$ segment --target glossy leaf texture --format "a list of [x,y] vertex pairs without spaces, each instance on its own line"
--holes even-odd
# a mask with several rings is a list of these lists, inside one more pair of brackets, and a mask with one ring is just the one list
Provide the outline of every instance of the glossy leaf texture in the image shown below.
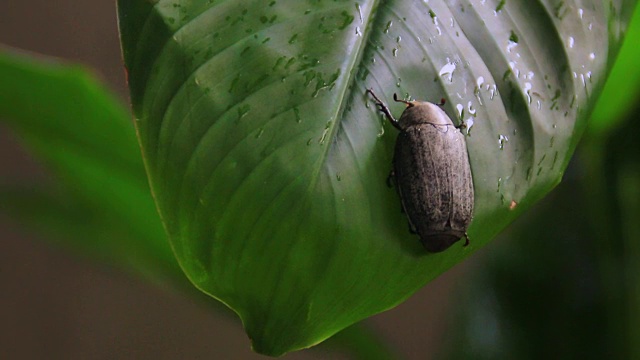
[[[487,1],[326,1],[119,0],[120,27],[138,133],[154,195],[175,253],[185,273],[198,288],[228,305],[240,315],[256,351],[274,356],[316,344],[354,322],[397,305],[429,281],[481,247],[525,209],[557,184],[583,130],[593,97],[600,92],[611,59],[617,51],[635,1]],[[464,121],[469,131],[467,141],[474,180],[476,206],[469,234],[473,243],[465,248],[458,244],[442,254],[426,254],[415,235],[410,234],[395,190],[386,186],[397,131],[387,125],[364,92],[369,87],[390,103],[391,111],[399,117],[403,105],[390,102],[393,94],[435,102],[446,98],[445,111],[457,122]]]

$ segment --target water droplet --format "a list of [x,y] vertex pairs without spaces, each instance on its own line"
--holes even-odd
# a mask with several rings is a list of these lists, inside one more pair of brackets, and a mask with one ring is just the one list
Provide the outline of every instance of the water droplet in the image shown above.
[[300,111],[298,107],[294,107],[293,109],[296,122],[299,123],[303,122],[302,121],[300,114]]
[[296,43],[295,42],[298,36],[297,32],[296,34],[293,35],[288,41],[289,45],[290,44]]
[[289,59],[285,65],[284,68],[287,69],[297,61],[295,57],[293,57]]
[[354,20],[354,16],[350,14],[346,10],[341,13],[342,17],[343,15],[344,20],[342,24],[338,27],[341,30],[343,30],[351,24]]
[[596,55],[595,56],[595,52],[594,54],[593,52],[589,54],[589,59],[594,60]]
[[516,33],[512,30],[511,30],[510,34],[509,41],[517,44],[519,41],[519,39]]
[[393,48],[392,53],[393,57],[397,57],[398,49],[399,48]]
[[456,65],[448,59],[447,60],[448,62],[441,68],[439,72],[439,76],[441,77],[445,75],[449,75],[448,77],[448,81],[452,83],[452,77],[453,73],[456,69]]
[[545,155],[544,153],[537,165],[540,166],[541,166],[544,161],[546,157],[546,153]]
[[304,79],[304,84],[305,86],[309,86],[310,84],[317,75],[319,75],[319,73],[313,70],[308,70],[303,73]]
[[584,10],[581,8],[578,9],[579,18],[582,19],[583,19]]
[[502,79],[503,81],[507,81],[508,79],[513,73],[511,69],[507,69],[503,75]]
[[388,32],[389,34],[390,29],[393,24],[393,22],[392,21],[388,21],[383,31],[383,33],[387,34]]
[[463,118],[464,114],[464,106],[462,104],[458,103],[457,105],[456,103],[456,109],[458,112],[458,116],[461,120]]
[[239,81],[241,76],[239,73],[232,81],[228,90],[229,93],[232,93]]
[[569,48],[573,48],[574,46],[574,39],[573,37],[569,37],[568,40],[568,44]]
[[464,126],[465,124],[467,131],[466,129],[467,135],[469,135],[471,131],[473,126],[474,126],[474,119],[471,117],[464,122]]
[[509,141],[507,136],[503,135],[499,135],[498,143],[499,145],[499,149],[501,150],[505,149],[504,148],[505,143]]
[[328,135],[329,130],[327,127],[323,132],[323,133],[321,137],[318,142],[321,145],[323,145],[326,139],[327,133]]
[[362,25],[363,23],[363,17],[360,5],[359,3],[356,3],[355,6],[359,16],[360,22]]
[[527,82],[524,85],[524,90],[527,97],[528,103],[531,104],[532,100],[531,95],[531,91],[532,87],[531,83]]
[[479,89],[480,88],[481,88],[484,83],[485,80],[483,76],[479,76],[476,81],[476,83]]
[[498,92],[497,85],[493,84],[491,86],[489,90],[490,94],[490,100],[493,100],[495,96]]
[[384,128],[384,124],[386,119],[383,118],[382,121],[380,129],[380,131],[377,135],[378,138],[380,138],[384,135],[385,131]]
[[476,116],[477,112],[473,105],[471,101],[469,101],[467,106],[469,111],[469,114],[474,117]]
[[237,110],[238,117],[238,121],[239,120],[245,116],[246,116],[249,111],[250,111],[251,107],[249,104],[244,104],[240,106],[239,106]]
[[258,139],[263,135],[264,131],[263,127],[262,129],[261,127],[255,137],[257,139]]

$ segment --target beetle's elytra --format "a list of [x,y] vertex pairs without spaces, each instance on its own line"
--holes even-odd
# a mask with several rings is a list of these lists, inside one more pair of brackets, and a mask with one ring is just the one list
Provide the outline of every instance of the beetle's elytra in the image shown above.
[[396,141],[392,175],[410,226],[418,234],[423,245],[430,252],[440,252],[445,250],[464,236],[466,240],[465,247],[469,242],[466,232],[472,218],[474,202],[474,190],[468,155],[464,136],[439,106],[429,102],[399,100],[394,93],[394,100],[407,105],[399,120],[394,119],[387,106],[368,88],[367,93],[371,94],[380,110],[386,117],[400,132]]

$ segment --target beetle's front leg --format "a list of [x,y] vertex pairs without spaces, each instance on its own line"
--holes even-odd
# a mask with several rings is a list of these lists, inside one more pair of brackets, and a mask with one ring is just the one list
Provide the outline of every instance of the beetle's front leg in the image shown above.
[[372,90],[373,89],[367,89],[366,92],[370,94],[374,98],[375,102],[379,109],[386,117],[393,126],[400,130],[401,130],[399,126],[398,121],[394,118],[389,109],[375,94]]

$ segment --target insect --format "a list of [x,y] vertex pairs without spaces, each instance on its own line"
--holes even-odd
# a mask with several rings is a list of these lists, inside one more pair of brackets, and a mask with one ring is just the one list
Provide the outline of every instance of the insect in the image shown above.
[[429,102],[400,100],[394,93],[394,100],[407,105],[399,120],[395,119],[388,108],[369,88],[366,92],[371,95],[379,109],[396,129],[400,131],[396,141],[393,162],[393,169],[390,176],[396,186],[404,211],[408,218],[411,231],[418,234],[423,245],[430,252],[440,252],[445,250],[464,236],[466,239],[465,246],[470,244],[466,231],[471,221],[474,203],[474,193],[473,182],[464,135],[439,106]]

